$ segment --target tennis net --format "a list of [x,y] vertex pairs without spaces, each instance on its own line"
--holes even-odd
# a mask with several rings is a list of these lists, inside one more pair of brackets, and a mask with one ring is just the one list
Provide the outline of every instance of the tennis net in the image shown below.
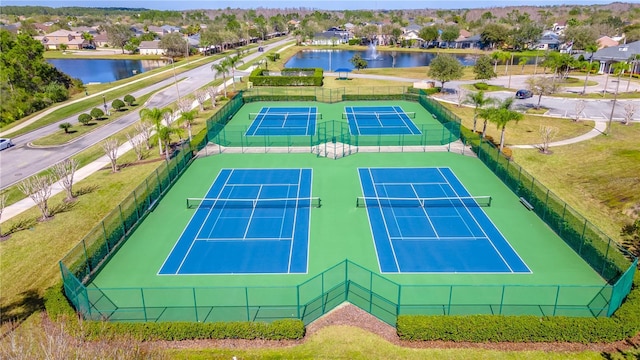
[[249,119],[254,120],[257,118],[267,119],[286,120],[290,118],[301,119],[311,119],[322,120],[322,113],[297,112],[293,112],[275,113],[270,112],[268,113],[249,113]]
[[187,208],[203,208],[207,209],[216,208],[222,209],[227,208],[292,208],[317,207],[321,207],[321,199],[318,197],[308,197],[306,198],[277,198],[255,199],[234,199],[212,198],[186,198]]
[[359,118],[364,119],[364,118],[387,119],[402,119],[403,117],[415,119],[416,117],[416,112],[348,112],[342,114],[342,119]]
[[487,207],[491,205],[492,197],[490,196],[472,196],[470,197],[450,197],[428,198],[400,198],[378,197],[357,197],[356,207]]

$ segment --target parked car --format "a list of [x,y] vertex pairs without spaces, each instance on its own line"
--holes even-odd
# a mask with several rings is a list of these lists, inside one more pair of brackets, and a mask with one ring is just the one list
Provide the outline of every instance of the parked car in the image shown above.
[[534,95],[533,94],[530,90],[522,89],[521,89],[516,92],[515,97],[517,99],[525,99],[530,98]]
[[3,150],[15,145],[11,142],[11,139],[5,138],[0,138],[0,150]]

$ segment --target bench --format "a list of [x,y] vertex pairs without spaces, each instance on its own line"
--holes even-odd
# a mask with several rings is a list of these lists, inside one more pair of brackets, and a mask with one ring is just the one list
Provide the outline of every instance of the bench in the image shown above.
[[528,210],[532,211],[534,209],[533,205],[530,204],[524,197],[520,197],[519,200]]

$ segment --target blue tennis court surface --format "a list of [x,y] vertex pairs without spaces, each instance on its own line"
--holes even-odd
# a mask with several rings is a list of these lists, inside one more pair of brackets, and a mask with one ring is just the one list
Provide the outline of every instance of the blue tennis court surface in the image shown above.
[[184,274],[307,273],[308,247],[310,224],[310,209],[314,204],[311,199],[312,169],[222,169],[203,199],[190,199],[197,209],[159,271],[159,274]]
[[405,113],[403,109],[399,106],[380,106],[372,107],[368,106],[360,107],[356,107],[346,106],[344,116],[348,121],[350,131],[352,135],[393,135],[402,134],[417,135],[422,134],[411,119],[411,116],[415,117],[415,113]]
[[477,203],[449,168],[360,168],[359,173],[364,198],[381,272],[386,273],[530,273],[531,271],[488,217],[482,208],[483,204]]
[[315,135],[316,121],[321,116],[318,112],[316,107],[262,107],[259,113],[254,113],[248,114],[253,121],[246,133],[246,136],[304,136]]

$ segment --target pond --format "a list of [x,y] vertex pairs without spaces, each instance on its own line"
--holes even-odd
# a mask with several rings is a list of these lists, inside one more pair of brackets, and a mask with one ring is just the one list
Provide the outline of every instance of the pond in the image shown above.
[[[365,51],[345,50],[303,50],[297,53],[285,63],[285,68],[321,68],[327,71],[333,71],[341,68],[354,69],[354,65],[349,61],[357,54],[367,61],[369,68],[396,68],[428,66],[438,53],[428,52],[377,51],[374,47]],[[465,66],[473,66],[480,54],[450,54]],[[536,59],[528,59],[528,64],[533,64]],[[519,58],[514,56],[514,64],[518,64]]]
[[165,65],[167,61],[161,60],[138,60],[116,59],[49,59],[46,61],[53,65],[59,70],[67,74],[71,77],[80,79],[84,84],[97,83],[107,83],[130,77]]

